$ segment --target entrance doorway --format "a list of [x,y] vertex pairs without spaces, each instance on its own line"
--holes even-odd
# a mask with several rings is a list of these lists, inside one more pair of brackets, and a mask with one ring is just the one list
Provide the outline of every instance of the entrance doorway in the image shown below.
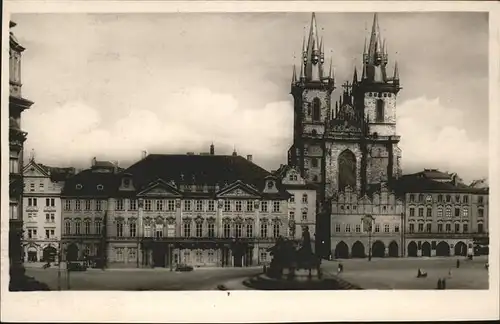
[[338,243],[335,249],[335,257],[336,259],[340,259],[344,258],[345,259],[349,257],[349,249],[346,243],[342,241]]
[[165,259],[166,259],[165,254],[165,249],[160,245],[155,245],[153,248],[153,267],[165,267],[166,264]]
[[389,257],[397,257],[399,256],[398,245],[395,241],[392,241],[389,245],[388,250],[389,248],[388,255],[389,253]]
[[36,248],[32,247],[31,246],[28,250],[27,255],[28,259],[26,260],[29,262],[36,262],[38,261]]
[[454,250],[454,254],[457,256],[466,256],[467,254],[467,248],[466,244],[460,241],[456,244],[455,245]]
[[57,253],[57,251],[54,247],[50,246],[49,246],[43,249],[43,261],[48,262],[55,262]]
[[436,256],[449,256],[450,254],[450,249],[449,245],[445,241],[441,241],[441,242],[437,244],[436,251]]
[[360,241],[356,241],[353,245],[351,254],[352,258],[364,258],[365,256],[365,250],[364,246]]
[[372,251],[372,257],[385,257],[385,246],[383,242],[379,241],[375,241],[373,244]]
[[71,243],[67,248],[67,252],[66,255],[67,261],[77,261],[78,259],[79,250],[77,245],[75,243]]
[[418,250],[416,242],[412,241],[408,244],[408,257],[417,257],[417,250]]
[[421,248],[422,252],[422,256],[430,257],[431,255],[431,246],[429,242],[423,242]]

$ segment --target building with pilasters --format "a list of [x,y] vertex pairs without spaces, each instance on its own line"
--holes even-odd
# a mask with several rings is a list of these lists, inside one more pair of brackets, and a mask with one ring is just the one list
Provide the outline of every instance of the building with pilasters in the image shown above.
[[489,245],[481,243],[488,240],[488,197],[489,191],[488,187],[480,187],[465,185],[456,174],[450,174],[434,169],[426,169],[418,173],[402,176],[398,182],[399,191],[405,196],[405,216],[404,220],[405,240],[405,255],[410,257],[423,256],[442,256],[465,255],[477,253],[474,248],[478,245]]
[[[23,163],[23,149],[27,134],[21,127],[21,115],[23,111],[30,108],[34,103],[22,97],[21,64],[22,53],[25,49],[18,41],[12,32],[10,32],[9,43],[10,44],[9,51],[9,256],[11,272],[16,272],[22,261],[22,246],[23,214],[22,210],[23,196],[23,179],[22,175]],[[15,22],[10,22],[10,29],[16,26]]]

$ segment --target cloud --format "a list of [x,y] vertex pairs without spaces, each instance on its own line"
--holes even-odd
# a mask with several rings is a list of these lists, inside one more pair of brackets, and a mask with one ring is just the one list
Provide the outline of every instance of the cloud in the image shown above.
[[67,103],[43,113],[33,109],[24,116],[25,128],[30,130],[26,149],[36,148],[37,160],[54,165],[76,164],[85,167],[93,156],[114,160],[125,161],[135,161],[143,150],[161,153],[184,153],[188,151],[208,151],[208,144],[213,141],[218,154],[231,154],[232,148],[236,147],[240,155],[253,154],[257,163],[260,157],[264,160],[281,160],[285,157],[292,131],[293,110],[289,101],[275,102],[251,109],[243,109],[233,95],[216,93],[204,88],[193,88],[169,94],[165,100],[149,110],[141,109],[130,110],[125,116],[107,127],[104,123],[98,110],[80,102]]
[[456,172],[466,181],[488,176],[488,142],[472,139],[463,126],[466,122],[464,115],[460,110],[446,107],[440,103],[439,99],[430,99],[421,97],[405,101],[397,107],[398,121],[397,128],[401,138],[400,146],[403,152],[402,162],[403,172],[408,173],[421,170],[425,168],[437,168],[443,171]]

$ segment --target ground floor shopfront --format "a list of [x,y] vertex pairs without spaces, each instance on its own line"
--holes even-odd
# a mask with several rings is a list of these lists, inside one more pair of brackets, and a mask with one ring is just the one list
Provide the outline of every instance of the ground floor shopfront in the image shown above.
[[23,262],[48,262],[46,261],[55,262],[58,260],[59,250],[59,242],[49,241],[31,241],[27,242],[23,242]]
[[332,243],[331,253],[332,257],[336,259],[359,258],[366,258],[370,253],[372,257],[399,257],[403,255],[401,240],[401,236],[399,235],[376,236],[370,237],[367,235],[354,235],[350,236],[337,236],[331,238],[331,245]]
[[269,263],[271,259],[269,249],[275,244],[272,242],[257,242],[249,240],[226,240],[222,239],[212,240],[172,240],[164,239],[158,240],[148,239],[144,239],[139,242],[130,242],[120,241],[108,243],[108,267],[157,267],[174,268],[178,265],[187,265],[195,267],[244,267],[260,265]]

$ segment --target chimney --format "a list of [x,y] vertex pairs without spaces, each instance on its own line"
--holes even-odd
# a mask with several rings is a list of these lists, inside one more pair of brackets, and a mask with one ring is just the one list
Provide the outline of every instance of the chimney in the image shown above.
[[214,143],[213,145],[213,142],[210,146],[210,155],[215,155]]
[[91,165],[93,168],[96,164],[96,157],[93,157],[92,162],[91,160]]
[[247,155],[247,160],[250,162],[252,162],[252,155]]
[[147,152],[148,151],[144,150],[142,152],[142,159],[145,159],[147,156]]

